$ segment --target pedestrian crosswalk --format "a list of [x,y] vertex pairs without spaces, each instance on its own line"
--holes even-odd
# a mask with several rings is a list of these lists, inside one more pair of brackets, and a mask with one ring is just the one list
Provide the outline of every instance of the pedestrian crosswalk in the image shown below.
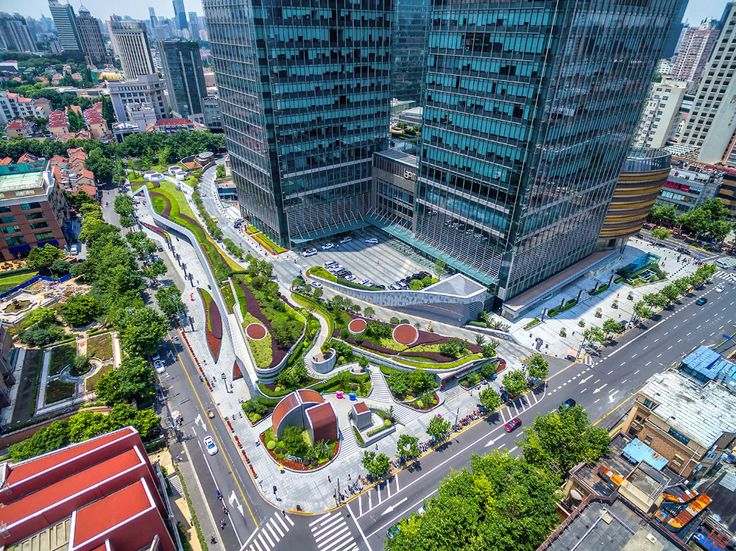
[[294,524],[287,514],[280,513],[275,513],[267,522],[263,523],[259,526],[257,531],[253,533],[242,549],[249,551],[268,551],[276,549],[278,542],[282,540]]
[[729,272],[723,271],[719,271],[713,275],[713,278],[731,282],[736,284],[736,273]]
[[594,358],[590,355],[587,355],[577,362],[585,365],[592,366],[596,363]]
[[341,511],[337,511],[320,518],[310,523],[310,529],[317,547],[318,551],[350,551],[357,550],[358,548],[346,520]]

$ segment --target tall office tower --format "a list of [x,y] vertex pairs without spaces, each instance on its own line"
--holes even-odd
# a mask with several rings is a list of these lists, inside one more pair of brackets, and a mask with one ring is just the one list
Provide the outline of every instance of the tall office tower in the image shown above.
[[173,0],[173,6],[175,15],[175,19],[176,25],[179,30],[183,30],[188,28],[185,8],[183,0]]
[[736,80],[734,71],[736,66],[736,3],[730,1],[727,5],[719,26],[721,30],[696,92],[693,104],[681,142],[696,148],[698,161],[708,163],[716,163],[728,156],[728,149],[736,131]]
[[38,50],[32,36],[26,21],[21,15],[17,14],[11,15],[0,11],[0,50],[20,52],[34,52]]
[[699,26],[688,28],[685,32],[679,48],[678,53],[674,60],[672,77],[677,80],[689,82],[693,87],[697,85],[704,68],[715,45],[719,31],[714,22],[705,22]]
[[126,78],[132,79],[145,75],[156,73],[145,27],[143,23],[132,21],[124,21],[113,17],[110,21],[111,40],[115,51],[120,59]]
[[155,29],[158,25],[158,21],[156,15],[155,10],[153,7],[149,7],[148,10],[149,15],[149,19],[151,26],[152,29]]
[[108,56],[97,19],[91,16],[90,12],[84,8],[81,8],[77,17],[77,23],[80,34],[84,53],[89,62],[93,64],[99,64],[108,61]]
[[83,50],[81,39],[77,25],[75,13],[73,7],[68,4],[62,4],[55,0],[49,0],[49,6],[54,23],[56,27],[62,50],[66,52],[82,52]]
[[430,0],[395,0],[395,5],[393,25],[392,50],[392,76],[391,80],[393,97],[402,100],[412,100],[420,103],[426,56],[426,36],[429,19]]
[[360,225],[369,203],[372,154],[386,147],[389,122],[392,0],[314,0],[307,9],[300,0],[266,0],[252,6],[249,0],[203,0],[222,110],[222,120],[242,214],[277,242],[293,244]]
[[199,41],[200,39],[199,30],[200,30],[198,14],[195,12],[188,12],[189,20],[189,26],[191,38],[192,40]]
[[495,285],[498,300],[506,300],[585,259],[593,250],[662,48],[683,0],[540,0],[525,3],[523,10],[508,0],[489,0],[470,9],[465,0],[433,0],[431,16],[419,171],[415,203],[415,231],[419,240],[449,256],[447,263],[490,285]]
[[158,42],[158,49],[168,92],[169,101],[172,111],[182,117],[190,117],[203,114],[202,98],[206,97],[207,93],[199,48],[199,44],[195,41],[167,40]]
[[653,84],[648,98],[641,115],[633,143],[637,148],[662,148],[674,134],[675,126],[679,119],[680,110],[687,88],[687,82],[670,79],[666,79]]

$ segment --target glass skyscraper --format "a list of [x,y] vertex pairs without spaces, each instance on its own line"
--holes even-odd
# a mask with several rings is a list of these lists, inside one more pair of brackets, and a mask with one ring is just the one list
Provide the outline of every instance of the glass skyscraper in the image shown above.
[[430,7],[430,0],[395,0],[395,15],[393,25],[392,60],[392,96],[401,100],[413,100],[420,104],[426,57],[426,37],[429,19]]
[[429,32],[422,136],[415,209],[415,237],[466,266],[469,273],[481,272],[497,286],[497,295],[502,301],[518,294],[589,255],[594,248],[658,60],[669,31],[681,9],[682,0],[485,0],[481,4],[462,0],[433,0]]
[[243,216],[280,243],[292,244],[362,225],[364,212],[369,208],[372,154],[387,147],[390,95],[392,0],[203,0],[222,110],[222,120]]
[[158,48],[164,75],[166,80],[170,106],[173,112],[182,117],[190,117],[203,114],[202,100],[207,94],[198,41],[165,40],[158,43]]

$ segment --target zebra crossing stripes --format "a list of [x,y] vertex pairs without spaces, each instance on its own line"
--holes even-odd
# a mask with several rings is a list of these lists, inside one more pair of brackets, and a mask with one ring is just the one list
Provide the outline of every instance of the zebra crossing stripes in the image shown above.
[[346,520],[341,511],[336,511],[310,523],[310,529],[316,545],[319,551],[352,551],[358,548]]
[[718,271],[720,272],[715,273],[713,277],[715,279],[719,279],[732,282],[736,282],[736,274],[734,273],[727,272],[723,271]]
[[293,521],[286,515],[282,515],[277,513],[271,517],[268,521],[260,525],[259,529],[253,533],[242,549],[249,551],[269,551],[275,549],[276,544],[283,539],[288,532],[290,528],[294,526]]

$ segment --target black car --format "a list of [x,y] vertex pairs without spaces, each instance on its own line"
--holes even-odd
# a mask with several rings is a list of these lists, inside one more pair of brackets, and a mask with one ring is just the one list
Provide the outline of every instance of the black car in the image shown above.
[[698,305],[702,305],[701,306],[707,303],[708,299],[705,297],[700,297],[694,302]]
[[569,409],[575,406],[576,406],[576,401],[573,399],[567,399],[559,406],[559,410],[562,411]]

